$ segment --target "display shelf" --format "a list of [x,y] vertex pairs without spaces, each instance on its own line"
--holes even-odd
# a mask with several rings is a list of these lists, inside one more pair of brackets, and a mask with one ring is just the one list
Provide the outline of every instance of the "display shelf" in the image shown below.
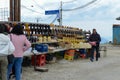
[[[33,23],[19,22],[3,22],[5,23],[12,24],[16,23],[16,24],[18,23],[22,25],[24,29],[24,33],[27,37],[30,42],[32,43],[33,47],[36,47],[33,45],[38,44],[46,44],[50,45],[48,44],[53,45],[51,44],[55,45],[56,43],[56,45],[60,43],[58,42],[63,42],[62,44],[64,44],[64,42],[67,43],[68,43],[72,44],[73,48],[75,46],[76,48],[76,44],[78,44],[80,42],[85,42],[87,41],[89,36],[87,38],[86,35],[88,35],[92,32],[88,31],[85,31],[79,28],[75,28],[70,26],[62,26],[60,27],[59,25],[49,24]],[[55,39],[57,41],[51,41],[51,39]],[[80,48],[82,47],[77,47]],[[64,49],[64,46],[63,47]]]
[[67,48],[59,48],[52,51],[47,52],[49,53],[53,53],[61,51],[68,50]]
[[36,42],[32,43],[33,45],[36,44],[46,44],[55,43],[59,43],[59,41],[52,41],[54,42],[50,41],[48,42]]

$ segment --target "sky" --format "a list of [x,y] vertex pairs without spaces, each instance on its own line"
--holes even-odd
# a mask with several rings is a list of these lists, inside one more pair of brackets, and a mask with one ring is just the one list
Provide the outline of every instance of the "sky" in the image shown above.
[[[77,27],[87,31],[90,30],[92,31],[93,28],[96,28],[98,33],[105,39],[108,39],[106,40],[111,41],[112,39],[112,28],[113,24],[120,24],[120,21],[116,20],[116,18],[120,16],[120,4],[119,6],[120,0],[96,0],[95,2],[86,7],[75,10],[67,11],[62,11],[62,25],[66,26]],[[21,0],[21,21],[26,22],[37,22],[37,20],[37,19],[39,20],[38,22],[41,23],[45,23],[49,24],[55,19],[57,15],[45,15],[45,11],[50,10],[56,10],[60,9],[60,5],[61,1],[62,1],[62,8],[63,10],[68,9],[73,9],[77,7],[79,7],[86,4],[87,3],[92,1],[93,0]],[[0,7],[9,7],[9,3],[7,2],[10,0],[0,0]],[[54,24],[59,24],[56,19],[56,22],[55,20]]]

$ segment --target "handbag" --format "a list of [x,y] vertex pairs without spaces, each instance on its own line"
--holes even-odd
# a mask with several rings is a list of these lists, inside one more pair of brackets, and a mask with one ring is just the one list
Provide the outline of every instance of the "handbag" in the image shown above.
[[92,46],[96,46],[96,42],[94,40],[93,42],[89,42],[90,45]]
[[[11,54],[7,56],[8,61],[9,65],[11,62],[12,64],[14,60],[14,56],[12,51],[12,54]],[[10,34],[10,39],[12,42],[12,36]],[[8,52],[11,53],[11,51]],[[12,50],[11,48],[10,50]],[[14,46],[14,45],[13,44],[13,46]]]
[[9,65],[11,63],[13,63],[14,59],[14,55],[12,54],[11,54],[7,56],[8,61]]

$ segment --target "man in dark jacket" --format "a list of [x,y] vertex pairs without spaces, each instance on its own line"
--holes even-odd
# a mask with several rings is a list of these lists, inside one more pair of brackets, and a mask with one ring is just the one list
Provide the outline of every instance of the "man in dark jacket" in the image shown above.
[[96,29],[93,29],[93,31],[89,38],[89,42],[93,43],[90,45],[92,45],[91,52],[90,59],[93,63],[94,57],[94,52],[96,49],[96,61],[98,61],[98,56],[99,58],[98,54],[99,56],[99,46],[101,39],[100,35],[97,33]]

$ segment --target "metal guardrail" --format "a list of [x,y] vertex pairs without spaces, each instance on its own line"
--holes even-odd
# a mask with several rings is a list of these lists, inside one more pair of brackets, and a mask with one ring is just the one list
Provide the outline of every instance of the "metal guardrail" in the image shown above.
[[2,80],[2,76],[1,67],[1,60],[0,62],[0,80]]
[[103,51],[104,53],[103,57],[106,57],[107,55],[107,47],[105,46],[100,46],[99,51]]

